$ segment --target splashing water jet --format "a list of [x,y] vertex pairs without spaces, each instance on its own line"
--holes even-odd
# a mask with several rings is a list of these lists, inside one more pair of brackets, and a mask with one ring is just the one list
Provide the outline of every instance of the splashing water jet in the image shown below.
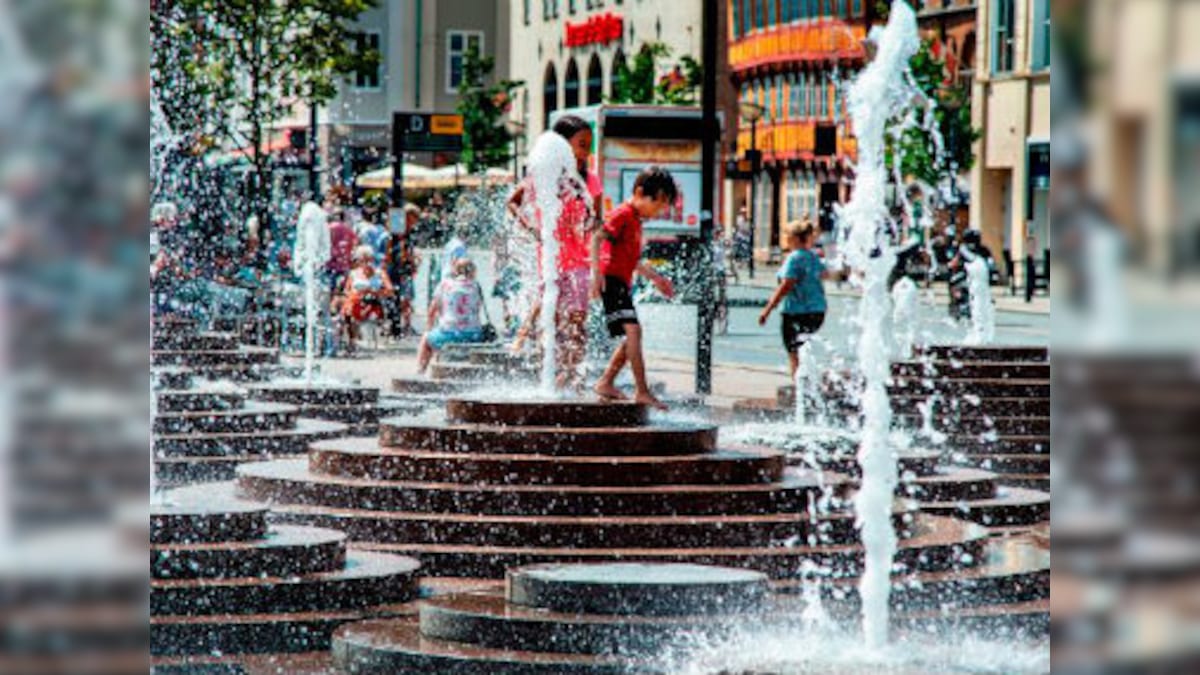
[[540,324],[542,359],[540,382],[543,392],[554,393],[556,380],[557,316],[556,309],[559,297],[558,274],[559,244],[555,233],[563,210],[564,194],[587,194],[586,186],[579,175],[576,160],[569,143],[560,135],[552,131],[546,131],[535,141],[528,158],[528,170],[532,178],[540,226],[542,290]]
[[311,385],[313,380],[313,366],[315,347],[315,331],[318,318],[317,301],[317,273],[326,263],[330,256],[331,246],[327,223],[328,218],[326,213],[317,203],[309,201],[302,207],[298,220],[293,267],[294,271],[302,277],[305,290],[305,345],[304,378],[306,383]]
[[887,28],[871,32],[877,48],[875,57],[853,82],[848,97],[848,108],[858,140],[858,162],[856,168],[856,188],[841,214],[845,221],[843,250],[848,264],[863,275],[863,290],[860,311],[861,333],[857,355],[864,384],[860,400],[863,419],[858,458],[862,471],[861,488],[853,500],[867,558],[860,583],[864,640],[868,649],[880,649],[887,645],[891,567],[899,540],[891,524],[891,509],[898,478],[897,459],[888,439],[892,416],[886,387],[890,374],[888,323],[891,316],[887,278],[897,258],[883,227],[889,217],[884,198],[889,184],[884,143],[893,121],[914,117],[908,110],[917,93],[912,86],[907,65],[920,46],[915,15],[905,0],[894,0]]
[[896,356],[900,359],[908,359],[912,357],[913,349],[916,339],[916,328],[918,289],[916,283],[910,278],[906,276],[898,281],[892,290],[893,312],[893,322],[896,327],[895,336]]
[[993,341],[995,333],[994,309],[990,288],[990,269],[983,256],[971,255],[966,263],[970,296],[971,324],[964,343],[973,346],[985,345]]

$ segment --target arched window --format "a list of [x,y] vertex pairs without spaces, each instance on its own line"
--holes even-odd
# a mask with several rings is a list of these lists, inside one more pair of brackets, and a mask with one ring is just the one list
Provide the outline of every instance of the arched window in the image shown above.
[[586,105],[595,105],[602,102],[603,94],[603,78],[602,67],[598,55],[593,54],[588,65],[587,78],[587,92]]
[[554,65],[551,61],[547,66],[544,76],[543,93],[543,128],[548,129],[550,126],[550,115],[558,108],[558,86],[557,73]]
[[609,91],[610,95],[615,95],[617,91],[619,79],[619,73],[626,68],[626,61],[625,56],[622,50],[618,48],[613,57],[609,76],[610,82],[610,87]]
[[568,109],[579,107],[580,90],[579,72],[574,58],[568,60],[564,78],[564,108]]
[[973,71],[975,66],[976,56],[976,33],[973,31],[968,33],[964,39],[962,49],[960,53],[960,71]]

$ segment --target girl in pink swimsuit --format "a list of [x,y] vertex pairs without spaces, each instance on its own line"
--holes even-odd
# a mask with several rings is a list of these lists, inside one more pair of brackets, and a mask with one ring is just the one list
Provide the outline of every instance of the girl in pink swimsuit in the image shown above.
[[[585,177],[588,196],[566,195],[556,232],[559,243],[558,276],[559,295],[556,316],[558,339],[558,384],[559,388],[582,385],[582,378],[579,369],[586,351],[586,324],[589,302],[590,258],[590,240],[600,221],[602,188],[599,178],[587,172],[593,137],[591,129],[586,122],[577,116],[566,115],[553,124],[553,130],[568,141],[576,158],[580,174]],[[541,228],[524,215],[524,205],[536,203],[531,179],[526,178],[508,200],[508,209],[521,225],[538,237]],[[536,325],[541,303],[532,307],[518,334],[512,350],[519,353]],[[539,272],[541,267],[539,249]]]

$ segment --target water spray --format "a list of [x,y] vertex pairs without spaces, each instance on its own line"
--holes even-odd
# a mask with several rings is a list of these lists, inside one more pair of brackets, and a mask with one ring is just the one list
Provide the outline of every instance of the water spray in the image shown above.
[[317,203],[311,201],[304,204],[299,215],[293,261],[293,270],[302,277],[305,290],[305,345],[304,378],[307,384],[312,384],[315,346],[315,331],[318,318],[317,301],[317,273],[329,260],[331,249],[330,237],[327,225],[328,217],[326,213]]

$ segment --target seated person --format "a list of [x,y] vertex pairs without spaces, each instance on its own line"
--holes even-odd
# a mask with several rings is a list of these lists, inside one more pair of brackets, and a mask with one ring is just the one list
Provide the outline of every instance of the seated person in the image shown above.
[[391,296],[394,292],[390,281],[376,263],[375,251],[369,246],[364,245],[357,248],[354,253],[354,266],[346,277],[343,287],[344,298],[341,302],[340,312],[347,330],[348,344],[352,347],[358,336],[358,324],[367,321],[381,321],[383,317],[383,298]]
[[479,284],[475,280],[475,264],[468,259],[459,259],[454,263],[452,276],[441,281],[433,298],[428,315],[428,329],[421,341],[418,353],[418,372],[423,373],[437,350],[448,344],[484,342],[484,332],[480,317],[483,299]]

